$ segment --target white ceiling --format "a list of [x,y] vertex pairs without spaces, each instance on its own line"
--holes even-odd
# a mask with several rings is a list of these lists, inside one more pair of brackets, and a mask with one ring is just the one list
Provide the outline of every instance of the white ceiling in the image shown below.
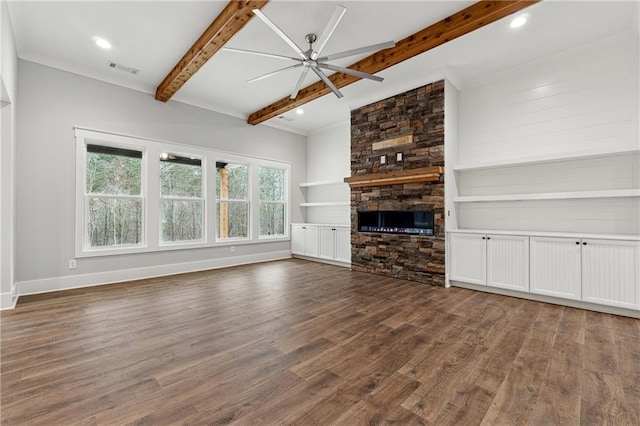
[[[157,86],[228,2],[224,1],[9,1],[8,5],[20,58],[153,94]],[[302,133],[347,120],[351,109],[424,84],[446,75],[460,87],[468,86],[488,74],[590,41],[638,28],[638,1],[571,1],[548,0],[525,9],[530,16],[528,24],[517,30],[510,29],[506,18],[379,73],[385,82],[360,81],[342,89],[345,96],[341,100],[330,94],[303,106],[306,114],[299,116],[292,111],[264,123]],[[175,100],[245,118],[251,113],[289,94],[299,75],[300,70],[291,70],[274,77],[249,84],[246,80],[286,66],[286,61],[220,51],[174,96]],[[328,54],[390,40],[397,41],[470,5],[474,1],[340,1],[348,10],[323,52]],[[332,1],[285,1],[273,0],[261,10],[299,45],[305,48],[304,36],[308,33],[321,33],[337,3]],[[288,46],[258,19],[253,19],[226,44],[231,47],[295,56]],[[108,68],[109,61],[140,69],[142,73],[136,76]],[[95,36],[105,37],[114,45],[110,51],[99,49],[91,38]],[[330,62],[337,65],[347,66],[365,55]],[[317,78],[310,72],[304,85],[312,84]]]

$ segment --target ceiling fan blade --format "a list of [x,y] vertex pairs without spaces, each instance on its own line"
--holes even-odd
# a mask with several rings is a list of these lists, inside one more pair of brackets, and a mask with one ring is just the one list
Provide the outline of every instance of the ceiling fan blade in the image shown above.
[[351,69],[333,65],[324,63],[318,63],[317,66],[321,68],[327,69],[351,75],[358,77],[367,79],[379,82],[382,82],[384,79],[380,77],[370,74]]
[[260,76],[247,81],[247,83],[251,83],[270,77],[279,73],[286,70],[296,68],[303,66],[303,65],[304,64],[301,63],[283,68]]
[[318,57],[341,20],[346,12],[347,9],[343,5],[338,5],[335,10],[327,25],[320,36],[317,40],[316,44],[311,54],[310,58],[314,60]]
[[295,44],[280,28],[262,13],[260,9],[254,9],[253,13],[267,25],[273,31],[289,45],[300,56],[304,59],[308,59],[307,57],[300,47]]
[[294,88],[291,93],[290,98],[291,99],[295,99],[309,71],[309,67],[305,67],[302,72]]
[[342,58],[346,57],[360,54],[372,51],[381,50],[387,48],[394,47],[396,42],[390,41],[382,43],[376,44],[337,53],[318,58],[317,61],[328,61]]
[[301,59],[268,53],[255,51],[240,49],[226,47],[222,47],[222,50],[237,53],[249,54],[268,57],[278,59],[288,60],[303,61]]
[[319,69],[315,67],[311,67],[311,68],[316,75],[329,87],[336,96],[337,97],[342,99],[343,95],[328,77]]

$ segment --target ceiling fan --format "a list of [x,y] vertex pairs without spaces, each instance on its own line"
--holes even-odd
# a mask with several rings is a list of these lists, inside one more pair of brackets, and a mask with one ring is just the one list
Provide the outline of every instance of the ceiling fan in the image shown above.
[[324,56],[320,56],[323,49],[347,10],[344,6],[338,5],[323,32],[318,38],[315,34],[307,34],[305,40],[309,45],[309,49],[304,51],[259,9],[254,9],[253,13],[292,48],[301,58],[233,48],[223,47],[225,51],[263,56],[296,62],[295,64],[266,74],[247,81],[250,83],[258,81],[275,75],[286,70],[303,67],[302,72],[290,95],[290,99],[295,99],[309,71],[313,71],[332,91],[339,98],[344,96],[322,70],[325,69],[339,72],[379,82],[383,81],[383,78],[355,70],[326,63],[329,61],[359,54],[383,49],[395,46],[395,42],[391,41],[376,44]]

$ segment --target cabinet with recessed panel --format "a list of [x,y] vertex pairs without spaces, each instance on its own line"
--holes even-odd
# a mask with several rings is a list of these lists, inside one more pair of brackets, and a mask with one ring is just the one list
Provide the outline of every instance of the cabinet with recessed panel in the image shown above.
[[351,259],[350,236],[350,226],[346,225],[316,224],[292,224],[291,241],[292,253],[294,256],[306,258],[344,266],[350,265]]
[[502,233],[498,231],[458,230],[448,233],[449,257],[448,280],[454,284],[469,284],[474,288],[491,290],[491,288],[518,292],[509,294],[536,295],[546,298],[541,300],[565,303],[561,300],[581,302],[580,307],[596,308],[601,305],[633,311],[640,315],[640,238],[628,236],[575,234],[541,233]]
[[521,291],[528,291],[529,287],[528,269],[529,265],[529,240],[528,236],[463,233],[450,232],[449,237],[451,254],[449,280],[465,282],[485,286],[503,288]]

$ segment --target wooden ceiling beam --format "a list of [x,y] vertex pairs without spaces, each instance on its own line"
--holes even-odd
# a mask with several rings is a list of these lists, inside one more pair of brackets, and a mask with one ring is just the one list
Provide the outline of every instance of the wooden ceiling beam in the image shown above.
[[[399,41],[396,46],[375,53],[347,67],[370,74],[376,73],[448,42],[485,26],[502,18],[534,4],[542,0],[484,0],[476,3],[450,16]],[[321,80],[300,90],[296,99],[292,100],[286,97],[249,115],[247,122],[253,125],[261,123],[332,92]],[[342,88],[361,79],[361,78],[336,72],[329,77],[337,88]]]
[[260,9],[266,5],[269,0],[231,0],[175,66],[156,89],[155,99],[160,101],[167,102],[214,54],[254,16],[252,12],[253,9]]

